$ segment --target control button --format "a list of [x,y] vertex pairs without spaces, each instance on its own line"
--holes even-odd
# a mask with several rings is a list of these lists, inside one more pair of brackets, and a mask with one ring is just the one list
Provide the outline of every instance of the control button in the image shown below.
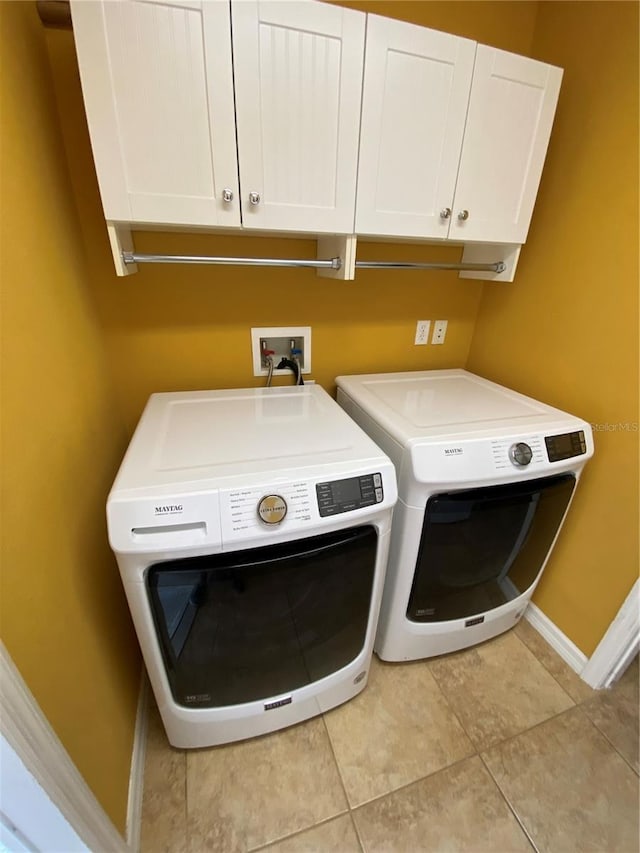
[[383,493],[381,488],[376,488],[375,491],[376,502],[381,502],[383,499]]
[[375,487],[379,488],[382,486],[382,482],[381,475],[377,473],[373,475],[373,482]]
[[258,517],[266,524],[279,524],[285,517],[287,513],[287,506],[286,502],[282,496],[273,494],[262,497],[258,503],[257,508]]
[[509,449],[509,457],[513,464],[519,467],[524,467],[530,463],[533,455],[532,451],[529,445],[523,442],[519,442],[512,445]]
[[337,514],[339,511],[338,507],[334,505],[334,506],[323,507],[319,510],[321,518],[332,515]]

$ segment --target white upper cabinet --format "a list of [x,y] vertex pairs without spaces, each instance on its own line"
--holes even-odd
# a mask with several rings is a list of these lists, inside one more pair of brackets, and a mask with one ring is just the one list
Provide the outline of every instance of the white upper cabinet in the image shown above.
[[237,0],[232,1],[233,43],[229,0],[72,0],[73,24],[87,115],[105,216],[112,221],[201,226],[220,226],[319,232],[353,233],[366,14],[310,0]]
[[131,0],[124,2],[93,2],[89,0],[71,0],[73,27],[93,152],[106,220],[206,226],[240,226],[229,10],[227,3],[192,0]]
[[267,0],[242,0],[232,3],[233,39],[238,150],[243,226],[247,228],[299,230],[353,233],[366,16],[360,12],[309,0],[278,2]]
[[476,42],[399,21],[368,15],[356,219],[356,233],[441,238],[448,237],[449,218],[441,218],[441,211],[452,204],[463,136],[476,47]]
[[356,221],[356,233],[446,239],[464,242],[523,243],[526,238],[548,144],[562,76],[561,69],[435,31],[369,15],[366,49]]
[[70,0],[86,112],[105,216],[110,222],[185,227],[250,229],[318,234],[362,234],[475,243],[523,243],[526,238],[549,139],[562,75],[561,69],[448,34],[314,0]]
[[466,126],[454,201],[452,207],[452,222],[449,236],[455,240],[525,243],[536,198],[557,104],[562,76],[562,69],[527,58],[478,44]]

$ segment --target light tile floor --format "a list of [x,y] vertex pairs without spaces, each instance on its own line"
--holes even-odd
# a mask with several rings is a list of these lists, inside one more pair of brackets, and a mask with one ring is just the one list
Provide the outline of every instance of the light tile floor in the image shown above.
[[640,850],[638,819],[638,658],[612,690],[595,692],[585,685],[527,622],[522,622],[512,631],[482,645],[440,658],[405,664],[385,664],[374,657],[368,686],[358,697],[328,713],[285,730],[251,740],[208,749],[182,751],[169,747],[156,708],[151,714],[147,747],[141,853],[245,853],[259,849],[272,853],[400,853],[455,851],[507,853],[514,851],[636,853]]

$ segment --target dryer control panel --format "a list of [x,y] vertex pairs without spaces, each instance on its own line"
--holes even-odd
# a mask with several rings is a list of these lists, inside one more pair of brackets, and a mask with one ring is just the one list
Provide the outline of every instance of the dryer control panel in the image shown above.
[[320,483],[316,484],[316,492],[320,517],[324,517],[346,512],[365,507],[372,506],[383,501],[384,497],[382,482],[382,476],[380,472],[371,474]]

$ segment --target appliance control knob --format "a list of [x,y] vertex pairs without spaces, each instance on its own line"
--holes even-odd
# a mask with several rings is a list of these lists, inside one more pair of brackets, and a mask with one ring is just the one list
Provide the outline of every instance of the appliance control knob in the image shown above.
[[519,442],[512,445],[509,449],[509,458],[513,464],[519,467],[523,467],[529,464],[532,459],[532,451],[529,445],[523,442]]
[[259,518],[265,523],[271,525],[278,524],[283,521],[287,513],[288,508],[286,502],[282,496],[275,494],[271,494],[262,497],[259,501],[257,507],[257,513]]

